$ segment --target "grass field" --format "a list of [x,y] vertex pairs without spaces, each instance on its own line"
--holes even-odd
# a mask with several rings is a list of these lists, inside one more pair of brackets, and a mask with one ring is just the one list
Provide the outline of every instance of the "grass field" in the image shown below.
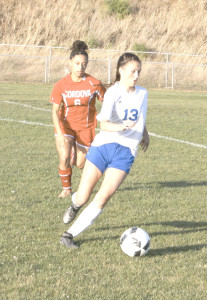
[[[63,213],[69,202],[68,198],[60,201],[57,197],[60,190],[60,181],[58,175],[58,157],[55,148],[51,116],[51,106],[48,100],[52,86],[46,85],[0,84],[1,164],[1,217],[0,221],[1,233],[0,260],[0,299],[57,299],[110,300],[115,299],[144,300],[159,299],[176,300],[207,299],[207,186],[207,92],[149,91],[149,106],[147,124],[148,129],[151,134],[151,143],[147,154],[140,151],[129,176],[111,200],[93,226],[76,239],[81,249],[69,251],[58,243],[61,235],[68,227],[62,223]],[[118,240],[125,229],[138,226],[146,230],[151,238],[151,249],[146,257],[131,258],[122,253]],[[76,191],[79,181],[81,172],[74,169],[73,186]]]

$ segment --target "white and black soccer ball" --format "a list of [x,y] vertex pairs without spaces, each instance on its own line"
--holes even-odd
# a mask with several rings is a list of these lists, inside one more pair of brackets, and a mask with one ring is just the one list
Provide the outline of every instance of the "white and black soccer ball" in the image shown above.
[[147,232],[144,230],[138,227],[134,227],[126,230],[121,236],[120,240],[120,244],[122,251],[126,254],[131,257],[138,256],[142,256],[146,255],[150,248],[150,238]]

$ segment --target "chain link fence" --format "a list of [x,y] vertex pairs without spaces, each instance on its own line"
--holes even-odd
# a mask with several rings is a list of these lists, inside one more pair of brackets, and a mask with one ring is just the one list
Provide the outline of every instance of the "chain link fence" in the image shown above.
[[[64,47],[34,46],[22,45],[0,44],[0,69],[1,67],[0,78],[0,82],[18,82],[53,83],[69,73],[69,62],[70,48]],[[143,63],[141,75],[139,79],[139,84],[148,88],[159,88],[207,90],[207,56],[201,55],[189,55],[169,53],[130,51],[138,55],[141,59]],[[104,84],[108,84],[114,81],[117,61],[119,57],[124,52],[119,50],[97,49],[89,49],[89,62],[87,72],[93,76],[101,80]]]

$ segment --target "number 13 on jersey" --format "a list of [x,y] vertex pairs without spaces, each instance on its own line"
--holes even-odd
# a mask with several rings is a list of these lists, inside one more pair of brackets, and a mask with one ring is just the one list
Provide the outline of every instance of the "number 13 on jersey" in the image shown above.
[[131,109],[130,112],[127,108],[124,112],[125,113],[123,121],[124,120],[126,120],[137,121],[138,117],[138,110],[136,109]]

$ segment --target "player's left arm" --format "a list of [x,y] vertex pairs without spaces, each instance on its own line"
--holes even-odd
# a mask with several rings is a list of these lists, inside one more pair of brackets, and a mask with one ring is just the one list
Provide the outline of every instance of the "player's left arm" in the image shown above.
[[106,91],[106,87],[100,82],[100,83],[95,85],[96,89],[96,94],[99,101],[102,102],[104,98],[104,95]]
[[149,146],[150,141],[149,136],[148,129],[147,131],[146,125],[145,125],[143,133],[142,139],[140,143],[140,145],[143,151],[146,152]]

